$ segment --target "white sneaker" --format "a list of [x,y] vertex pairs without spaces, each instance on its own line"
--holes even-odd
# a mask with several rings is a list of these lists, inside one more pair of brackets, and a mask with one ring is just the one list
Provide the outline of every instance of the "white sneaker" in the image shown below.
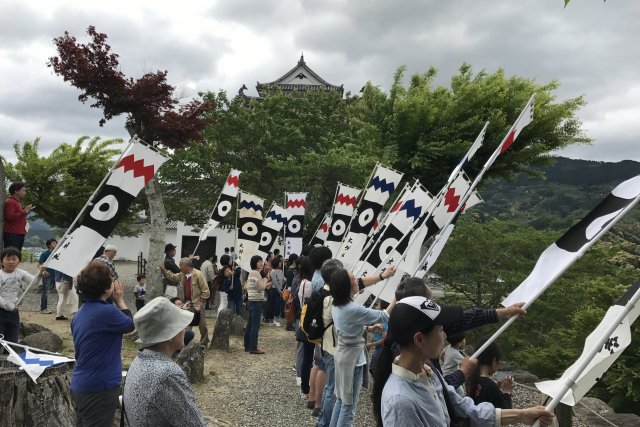
[[52,314],[52,311],[47,309],[44,309],[39,311],[41,312],[39,313],[44,314]]
[[281,324],[274,320],[272,323],[272,325],[276,327],[280,327],[281,325]]
[[297,386],[301,386],[301,377],[296,377],[296,384]]

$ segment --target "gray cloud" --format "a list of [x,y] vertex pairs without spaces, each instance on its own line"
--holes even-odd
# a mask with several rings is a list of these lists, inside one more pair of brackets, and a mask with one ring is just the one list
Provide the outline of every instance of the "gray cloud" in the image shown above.
[[[84,29],[90,24],[109,35],[109,42],[119,55],[124,73],[135,77],[155,69],[169,70],[169,81],[186,97],[195,96],[198,91],[224,89],[233,95],[244,82],[253,94],[255,81],[272,81],[294,66],[302,50],[309,65],[325,79],[355,93],[369,80],[387,90],[397,67],[406,63],[409,75],[435,66],[441,71],[436,83],[446,85],[462,63],[469,62],[475,70],[504,68],[507,75],[521,75],[545,82],[558,77],[562,84],[556,95],[561,99],[584,94],[588,104],[580,113],[586,131],[596,140],[593,146],[572,147],[561,153],[569,156],[603,160],[640,159],[634,135],[640,133],[637,117],[640,99],[640,56],[634,54],[633,43],[640,38],[636,17],[640,15],[640,2],[629,0],[613,2],[572,2],[565,10],[561,2],[541,2],[537,0],[482,2],[467,0],[454,2],[401,0],[396,2],[302,1],[293,2],[237,0],[216,2],[202,17],[211,27],[225,30],[190,38],[175,25],[174,18],[152,7],[130,14],[113,5],[98,13],[86,10],[77,4],[59,7],[47,15],[25,2],[4,2],[0,6],[0,79],[9,85],[0,86],[0,152],[5,155],[7,143],[41,136],[55,145],[57,139],[73,140],[84,134],[121,135],[121,124],[111,123],[104,129],[98,127],[99,112],[77,102],[78,92],[44,67],[47,57],[55,53],[50,40],[67,30],[85,41]],[[238,39],[249,33],[261,43],[255,49]],[[237,70],[221,65],[230,58],[240,66]]]

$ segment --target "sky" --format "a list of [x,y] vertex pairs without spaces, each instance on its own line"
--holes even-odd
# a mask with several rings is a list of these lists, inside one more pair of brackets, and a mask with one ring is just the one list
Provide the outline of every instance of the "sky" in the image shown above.
[[338,0],[310,1],[247,0],[162,2],[144,0],[76,1],[30,1],[0,0],[0,155],[14,162],[13,144],[40,138],[41,153],[47,153],[63,142],[73,143],[82,135],[126,138],[123,116],[99,127],[100,111],[78,101],[79,92],[46,67],[48,58],[56,54],[52,40],[67,31],[81,41],[88,41],[85,31],[89,25],[106,34],[113,51],[120,55],[120,65],[125,75],[136,78],[149,71],[168,70],[168,79],[185,101],[204,91],[224,90],[234,95],[244,83],[249,89],[246,94],[256,94],[255,83],[275,80],[295,66],[302,52],[309,67],[326,80],[356,94],[367,80],[387,91],[398,66],[407,65],[407,75],[435,67],[440,70],[436,83],[445,87],[464,61],[472,65],[475,71],[503,68],[506,74],[526,76],[542,84],[557,78],[562,85],[555,93],[560,101],[583,94],[588,104],[578,112],[586,135],[593,139],[593,145],[570,147],[558,153],[567,157],[607,161],[640,160],[640,57],[636,45],[640,39],[640,0],[573,0],[565,9],[563,0],[462,0],[452,1],[430,0]]

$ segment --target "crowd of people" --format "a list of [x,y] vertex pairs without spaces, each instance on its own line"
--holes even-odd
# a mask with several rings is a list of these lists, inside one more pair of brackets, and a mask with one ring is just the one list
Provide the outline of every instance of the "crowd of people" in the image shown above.
[[[125,303],[124,289],[113,262],[118,248],[108,244],[74,279],[43,265],[58,243],[52,238],[38,264],[43,282],[41,312],[47,313],[47,294],[53,286],[60,295],[55,319],[70,319],[76,359],[71,385],[78,426],[110,426],[118,408],[122,382],[122,336],[137,330],[139,351],[125,376],[121,416],[130,426],[203,426],[208,425],[196,405],[192,389],[184,372],[174,361],[177,354],[196,337],[192,329],[197,326],[202,347],[209,344],[206,309],[217,313],[225,309],[247,318],[244,329],[244,351],[253,356],[266,354],[259,346],[261,324],[279,328],[285,322],[295,356],[296,386],[319,427],[352,426],[362,388],[372,382],[371,408],[378,426],[410,426],[495,425],[539,422],[547,426],[554,416],[542,407],[512,409],[513,378],[505,377],[497,381],[492,377],[499,371],[501,355],[497,345],[492,342],[476,361],[465,355],[465,331],[526,313],[521,304],[492,310],[439,306],[423,279],[407,277],[400,282],[391,301],[376,301],[376,308],[354,303],[354,298],[367,287],[396,275],[393,266],[371,276],[356,277],[324,246],[308,247],[286,259],[276,250],[264,259],[257,254],[249,259],[250,271],[242,270],[233,247],[226,248],[220,258],[213,254],[183,257],[176,262],[176,246],[170,243],[165,246],[165,257],[159,268],[163,276],[163,295],[147,302],[146,275],[137,275],[134,293],[136,312],[134,316]],[[23,223],[32,206],[20,207],[26,191],[23,183],[13,183],[10,189],[9,217],[14,219],[5,235],[5,248],[0,255],[0,332],[6,340],[17,342],[19,323],[17,300],[22,286],[35,278],[20,268]]]

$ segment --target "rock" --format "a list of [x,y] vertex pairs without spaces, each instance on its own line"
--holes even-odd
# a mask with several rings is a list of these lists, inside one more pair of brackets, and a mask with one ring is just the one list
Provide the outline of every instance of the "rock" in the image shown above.
[[[612,422],[615,426],[623,427],[634,427],[640,425],[640,416],[633,414],[616,414],[613,409],[600,399],[588,397],[584,397],[575,408],[576,416],[584,420],[585,424],[591,427],[610,427]],[[593,411],[608,421],[606,421],[595,415]],[[592,410],[590,411],[585,408],[585,406]]]
[[44,427],[75,426],[75,411],[70,389],[70,382],[74,364],[68,363],[45,369],[36,383],[25,373],[12,363],[6,361],[6,356],[1,356],[0,361],[0,427]]
[[[612,414],[606,417],[611,422],[619,427],[635,427],[640,426],[640,416],[633,414]],[[610,426],[610,424],[607,425]]]
[[22,339],[27,336],[40,332],[47,331],[52,332],[47,328],[38,324],[32,323],[28,323],[20,323],[19,330],[19,338]]
[[176,359],[176,363],[183,369],[191,383],[195,383],[201,381],[204,377],[204,348],[194,340],[181,350]]
[[26,336],[23,341],[25,345],[39,349],[45,350],[51,352],[61,352],[63,344],[63,340],[58,336],[52,332],[47,330],[47,331],[38,332],[30,335]]
[[513,371],[512,374],[516,382],[526,384],[534,383],[540,380],[539,379],[536,375],[535,375],[531,373],[524,371]]
[[231,324],[233,319],[233,315],[230,309],[224,309],[219,312],[216,323],[214,328],[213,337],[211,343],[210,348],[215,349],[221,349],[226,351],[230,351],[229,342],[229,336],[231,328]]
[[242,316],[234,315],[231,324],[231,332],[230,330],[231,335],[236,336],[243,337],[244,331],[244,324],[245,322]]

